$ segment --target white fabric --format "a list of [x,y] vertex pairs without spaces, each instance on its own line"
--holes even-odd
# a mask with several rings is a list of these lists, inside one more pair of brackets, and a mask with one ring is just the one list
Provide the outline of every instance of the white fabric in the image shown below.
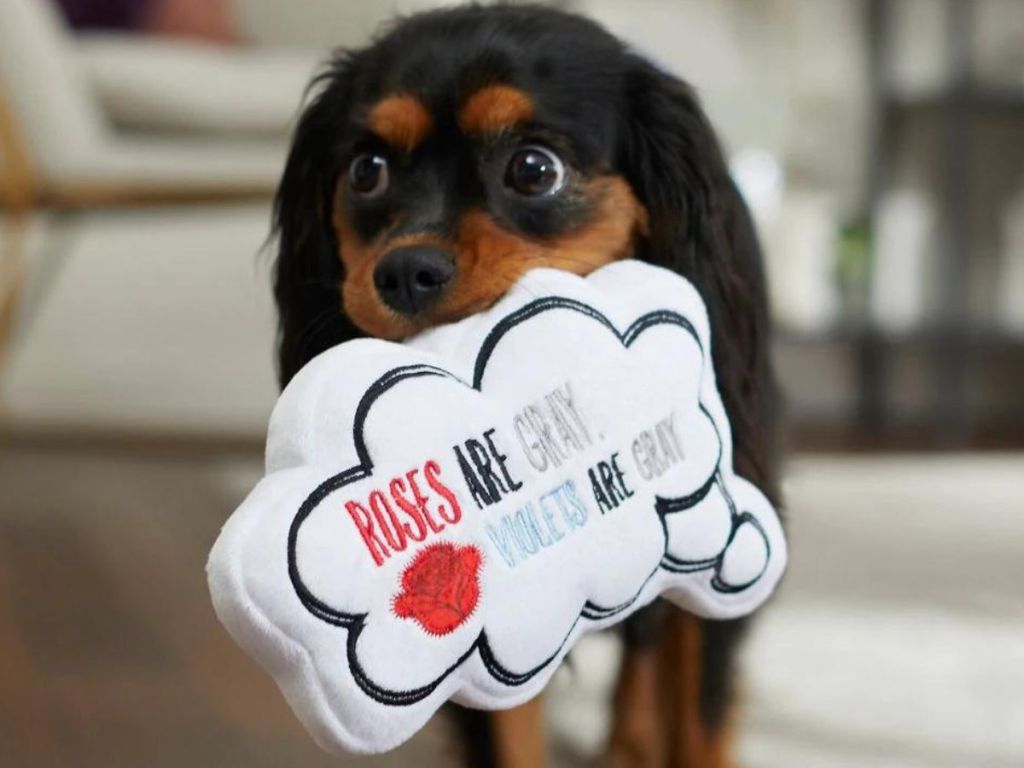
[[580,634],[613,624],[661,594],[699,615],[726,619],[750,612],[769,596],[783,570],[787,550],[777,516],[763,494],[732,472],[731,429],[715,384],[706,311],[696,290],[683,277],[627,260],[602,268],[585,279],[552,269],[533,271],[489,311],[417,336],[404,345],[364,338],[329,350],[307,365],[283,392],[270,422],[265,477],[228,521],[209,558],[209,580],[215,608],[235,639],[272,673],[296,712],[320,744],[330,750],[381,751],[407,740],[449,697],[478,708],[508,708],[537,695]]
[[80,37],[77,52],[93,89],[106,112],[118,126],[130,129],[207,134],[226,134],[235,137],[285,137],[296,114],[305,88],[315,72],[321,54],[299,51],[256,49],[120,34],[94,34]]
[[65,168],[77,166],[79,158],[91,156],[102,141],[107,129],[103,116],[90,95],[86,80],[77,65],[71,36],[57,11],[48,0],[5,0],[0,18],[0,86],[8,96],[36,165],[47,179],[62,177]]

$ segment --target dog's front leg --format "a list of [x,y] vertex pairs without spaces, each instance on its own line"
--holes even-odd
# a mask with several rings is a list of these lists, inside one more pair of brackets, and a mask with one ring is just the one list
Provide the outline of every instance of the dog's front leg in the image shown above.
[[663,768],[665,751],[661,717],[659,713],[658,653],[655,647],[626,648],[624,654],[614,698],[611,730],[607,752],[599,764],[601,768]]
[[491,713],[490,717],[496,763],[496,768],[542,768],[547,762],[546,757],[543,700],[543,696],[538,696],[528,702],[512,709]]
[[707,711],[708,685],[728,710],[730,695],[728,682],[709,680],[707,624],[690,614],[656,603],[629,618],[624,627],[625,649],[613,705],[612,727],[608,747],[600,768],[728,768],[731,764],[727,717],[714,717]]
[[[732,764],[729,716],[732,705],[731,680],[708,680],[712,667],[709,661],[709,623],[692,615],[674,609],[666,619],[661,640],[658,677],[667,768],[729,768]],[[712,692],[719,701],[717,713],[709,712],[709,688],[717,689]]]

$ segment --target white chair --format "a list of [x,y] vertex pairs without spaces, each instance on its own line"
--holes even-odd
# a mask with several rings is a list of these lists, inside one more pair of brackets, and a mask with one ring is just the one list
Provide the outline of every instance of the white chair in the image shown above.
[[[104,200],[137,198],[139,192],[161,198],[199,192],[215,195],[245,191],[264,193],[272,187],[280,170],[282,142],[304,86],[315,67],[317,54],[224,49],[192,43],[110,35],[79,38],[71,34],[54,8],[43,0],[6,0],[0,23],[0,87],[17,122],[31,162],[36,199]],[[115,129],[118,105],[148,128],[184,134],[157,137]],[[206,129],[226,115],[233,115],[215,135]],[[267,136],[267,122],[277,125],[276,135]]]
[[[9,317],[17,293],[19,306],[7,335],[0,326],[0,429],[10,435],[135,435],[151,441],[167,434],[218,440],[261,434],[276,390],[271,361],[274,318],[264,260],[254,258],[268,232],[270,198],[284,160],[288,132],[311,74],[332,45],[360,45],[385,16],[435,4],[435,0],[398,0],[377,4],[320,0],[232,0],[241,33],[253,46],[217,46],[164,38],[107,33],[72,34],[48,0],[4,0],[0,23],[0,199],[7,215],[0,274],[0,298]],[[17,246],[26,230],[29,236],[19,260]]]
[[160,203],[182,204],[270,197],[281,171],[288,128],[320,54],[316,52],[233,48],[128,35],[73,35],[54,6],[45,0],[5,0],[0,28],[0,203],[5,209],[5,235],[0,252],[0,355],[23,271],[19,254],[27,223],[34,211],[69,212]]

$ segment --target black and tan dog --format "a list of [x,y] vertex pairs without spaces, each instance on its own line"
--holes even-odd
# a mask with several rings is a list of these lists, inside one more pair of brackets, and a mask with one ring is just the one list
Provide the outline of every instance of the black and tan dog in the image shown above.
[[[397,340],[434,324],[451,321],[492,305],[528,268],[547,265],[583,275],[616,259],[637,258],[672,269],[695,282],[711,312],[716,374],[734,432],[736,469],[778,501],[775,461],[774,388],[767,349],[768,321],[759,250],[747,212],[728,175],[718,143],[689,86],[657,69],[592,21],[546,8],[530,6],[476,6],[425,13],[401,21],[367,49],[339,54],[314,84],[315,96],[301,117],[275,204],[280,245],[275,288],[280,315],[280,374],[284,384],[316,353],[362,334]],[[608,765],[716,768],[730,764],[728,733],[732,707],[733,661],[743,622],[709,622],[653,607],[626,622],[627,650],[617,691]],[[535,702],[500,714],[459,711],[471,766],[535,767],[545,763],[540,706]]]

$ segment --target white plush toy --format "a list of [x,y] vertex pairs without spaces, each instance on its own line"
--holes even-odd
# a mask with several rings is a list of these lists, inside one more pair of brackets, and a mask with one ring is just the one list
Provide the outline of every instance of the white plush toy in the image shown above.
[[491,310],[397,344],[369,338],[341,344],[311,361],[284,390],[271,418],[264,478],[227,522],[209,558],[209,581],[216,612],[238,642],[274,676],[295,711],[322,747],[336,751],[381,752],[409,739],[448,698],[479,708],[509,708],[537,695],[580,635],[616,623],[660,595],[704,617],[727,618],[748,613],[769,597],[786,564],[786,545],[776,513],[758,488],[733,473],[730,425],[715,383],[706,310],[696,290],[682,277],[633,260],[606,266],[585,278],[544,268],[530,272]]

